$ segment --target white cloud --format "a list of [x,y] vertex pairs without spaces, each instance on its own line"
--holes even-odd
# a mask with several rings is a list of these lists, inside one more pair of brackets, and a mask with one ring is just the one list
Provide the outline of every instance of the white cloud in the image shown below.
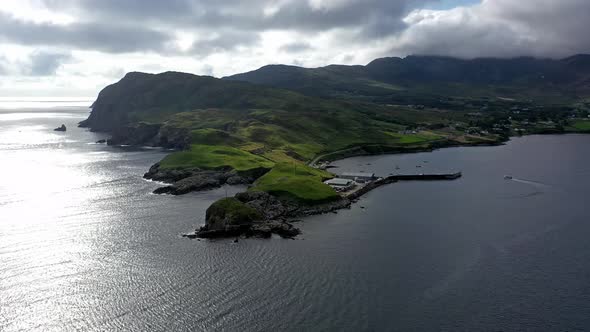
[[403,19],[409,25],[404,31],[391,40],[392,45],[391,52],[402,55],[413,54],[446,55],[470,58],[477,57],[511,57],[518,56],[563,57],[578,53],[590,53],[590,38],[588,34],[590,27],[588,20],[590,16],[590,0],[562,0],[558,1],[548,0],[486,0],[477,5],[437,11],[416,9]]

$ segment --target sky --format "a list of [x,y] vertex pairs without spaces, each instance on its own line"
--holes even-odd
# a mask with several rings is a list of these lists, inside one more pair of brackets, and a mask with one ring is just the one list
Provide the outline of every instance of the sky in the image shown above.
[[268,64],[282,64],[316,67],[332,64],[365,64],[378,57],[417,55],[440,55],[464,58],[529,56],[555,58],[590,52],[590,0],[222,0],[3,0],[0,9],[0,97],[94,97],[103,87],[120,79],[126,72],[139,71],[154,73],[172,70],[219,77],[252,70]]

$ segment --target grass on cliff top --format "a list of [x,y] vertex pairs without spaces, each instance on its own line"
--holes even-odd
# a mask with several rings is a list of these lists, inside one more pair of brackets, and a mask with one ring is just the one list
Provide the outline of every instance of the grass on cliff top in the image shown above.
[[244,143],[243,139],[240,138],[225,131],[220,130],[211,128],[205,128],[203,129],[197,129],[190,132],[191,137],[191,141],[193,144],[204,145],[217,145],[236,146]]
[[577,130],[584,131],[590,131],[590,120],[581,120],[573,123],[572,126],[573,127]]
[[245,171],[257,168],[272,168],[274,163],[262,157],[234,148],[226,146],[198,145],[191,145],[190,150],[178,152],[169,155],[162,160],[160,164],[162,168],[166,169],[181,168],[190,168],[215,169],[228,166],[238,171]]
[[250,190],[264,191],[276,196],[287,199],[291,199],[308,204],[317,204],[332,201],[338,199],[339,195],[329,186],[323,183],[323,180],[332,177],[329,173],[300,164],[288,163],[281,163],[276,165],[273,169],[255,182],[255,186]]
[[258,211],[234,198],[223,198],[212,204],[207,210],[207,219],[213,218],[222,219],[229,219],[234,224],[243,224],[262,219],[262,217]]
[[442,136],[429,132],[423,131],[416,134],[402,134],[398,133],[386,132],[385,133],[390,136],[399,139],[396,143],[404,145],[411,144],[423,143],[436,140],[443,138]]

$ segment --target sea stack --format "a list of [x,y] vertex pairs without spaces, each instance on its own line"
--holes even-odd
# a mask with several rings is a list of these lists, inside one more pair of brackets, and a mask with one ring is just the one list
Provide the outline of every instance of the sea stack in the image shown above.
[[62,124],[61,126],[54,129],[54,131],[58,131],[65,132],[67,129],[65,125],[66,124]]

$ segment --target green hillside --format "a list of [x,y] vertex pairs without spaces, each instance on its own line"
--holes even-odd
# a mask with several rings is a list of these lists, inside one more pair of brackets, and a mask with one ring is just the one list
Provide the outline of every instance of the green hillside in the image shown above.
[[590,101],[576,95],[587,86],[588,57],[579,56],[557,61],[524,58],[508,60],[487,59],[465,60],[436,57],[416,57],[379,59],[366,66],[332,66],[310,69],[288,66],[268,66],[256,71],[224,79],[173,72],[159,74],[129,73],[123,79],[101,91],[89,118],[80,124],[93,130],[112,132],[111,144],[143,144],[168,147],[182,150],[171,154],[159,164],[163,169],[182,170],[187,169],[248,171],[253,170],[271,170],[255,182],[251,190],[261,190],[286,199],[293,199],[309,204],[329,201],[338,197],[332,189],[322,183],[331,174],[308,167],[323,159],[333,159],[355,154],[421,150],[449,145],[496,144],[515,134],[575,131],[587,131],[586,117],[590,108]]
[[[560,60],[527,58],[501,59],[490,58],[467,60],[435,56],[411,56],[404,58],[387,58],[377,59],[365,66],[331,66],[316,68],[305,68],[278,65],[266,66],[254,71],[226,77],[225,80],[250,82],[261,85],[284,88],[312,96],[359,100],[384,104],[424,104],[428,106],[452,108],[458,104],[463,107],[470,103],[490,103],[499,98],[510,98],[520,102],[531,101],[541,104],[569,103],[581,96],[590,96],[590,55],[578,55]],[[447,102],[450,97],[454,102]]]
[[[398,147],[421,149],[450,142],[462,143],[473,142],[494,143],[501,138],[497,135],[466,138],[464,132],[448,127],[461,122],[467,128],[469,119],[467,113],[380,105],[370,103],[317,98],[290,91],[259,86],[249,83],[228,81],[180,73],[170,72],[156,75],[137,73],[128,74],[119,82],[104,89],[95,103],[90,118],[81,124],[95,130],[112,131],[118,142],[123,144],[127,138],[135,144],[171,145],[185,149],[168,155],[159,165],[165,169],[232,169],[239,171],[264,168],[273,170],[256,182],[253,190],[262,190],[308,203],[328,201],[337,197],[333,190],[321,182],[331,176],[305,165],[319,155],[365,146],[390,151]],[[137,142],[139,136],[144,142]]]

